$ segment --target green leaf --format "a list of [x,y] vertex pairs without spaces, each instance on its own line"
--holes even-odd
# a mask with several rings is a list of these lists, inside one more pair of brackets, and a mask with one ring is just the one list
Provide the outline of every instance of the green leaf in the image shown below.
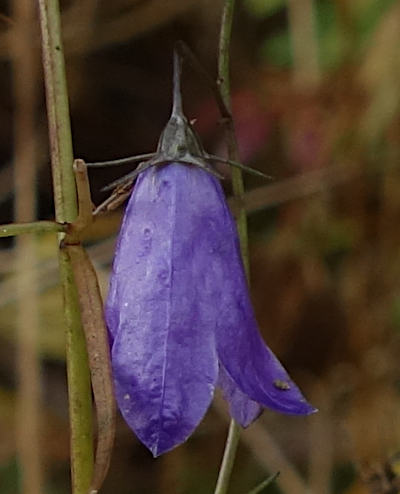
[[280,472],[277,472],[266,479],[253,489],[247,493],[250,494],[261,494],[261,492],[273,482],[275,481],[278,476],[279,476]]

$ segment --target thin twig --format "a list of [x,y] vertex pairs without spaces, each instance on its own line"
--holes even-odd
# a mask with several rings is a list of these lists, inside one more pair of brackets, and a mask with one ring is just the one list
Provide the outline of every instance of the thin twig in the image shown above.
[[18,223],[6,224],[0,225],[0,237],[7,237],[14,236],[22,234],[31,233],[43,233],[48,232],[61,233],[67,231],[67,225],[63,223],[60,223],[52,221],[38,221],[36,222]]

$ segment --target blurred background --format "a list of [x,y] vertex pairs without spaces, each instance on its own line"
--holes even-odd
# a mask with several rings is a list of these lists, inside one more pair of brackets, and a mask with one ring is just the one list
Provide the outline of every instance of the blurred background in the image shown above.
[[[395,494],[400,492],[400,367],[399,363],[400,299],[400,54],[400,3],[393,0],[238,0],[233,33],[231,67],[233,108],[242,161],[275,177],[270,183],[246,175],[246,206],[249,216],[252,294],[262,334],[320,413],[307,418],[284,416],[266,410],[261,418],[243,434],[230,493],[244,494],[271,473],[282,472],[276,483],[264,491],[273,494]],[[215,77],[218,33],[222,4],[220,0],[64,0],[61,4],[75,156],[94,162],[153,151],[171,108],[172,47],[177,39],[184,40],[198,56],[211,75]],[[41,235],[2,240],[0,254],[0,494],[67,494],[69,490],[69,440],[62,304],[58,281],[55,235]],[[0,1],[0,223],[54,218],[38,21],[35,2],[31,0]],[[155,461],[119,418],[114,456],[103,494],[200,494],[212,492],[223,450],[228,424],[226,408],[219,397],[194,435],[185,444]],[[216,102],[199,75],[185,65],[183,85],[185,111],[201,135],[207,151],[224,156],[225,148]],[[106,295],[110,264],[123,208],[99,218],[87,234],[86,243]],[[92,194],[96,205],[106,197],[100,188],[129,170],[122,168],[91,171]],[[229,167],[220,169],[228,178],[223,185],[230,196]]]

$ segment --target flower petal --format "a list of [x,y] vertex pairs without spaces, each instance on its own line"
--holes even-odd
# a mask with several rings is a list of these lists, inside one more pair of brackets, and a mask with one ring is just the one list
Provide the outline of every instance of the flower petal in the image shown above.
[[112,360],[117,400],[124,418],[145,445],[157,456],[184,441],[192,432],[204,415],[212,399],[218,373],[215,338],[216,305],[209,306],[215,279],[208,266],[214,239],[207,236],[207,224],[215,217],[215,204],[209,199],[210,184],[207,172],[186,165],[169,164],[163,167],[152,167],[140,175],[127,207],[116,251],[109,295],[106,306],[106,317],[113,345]]
[[230,414],[238,423],[244,427],[248,426],[259,417],[263,410],[263,408],[256,402],[252,400],[240,390],[233,380],[226,371],[222,364],[220,362],[220,368],[218,384],[221,388],[224,399],[229,403]]
[[228,373],[240,389],[244,393],[251,399],[278,412],[300,415],[306,415],[317,411],[305,399],[297,386],[291,379],[282,365],[270,349],[266,346],[261,337],[252,314],[251,306],[246,306],[246,301],[233,294],[229,306],[225,303],[221,302],[221,311],[216,336],[218,354]]
[[235,224],[225,202],[222,190],[220,190],[220,199],[223,211],[219,214],[218,234],[224,245],[224,250],[215,249],[213,263],[215,272],[214,281],[219,288],[219,292],[216,297],[218,306],[218,316],[216,332],[217,350],[219,358],[229,375],[240,389],[244,393],[253,401],[280,412],[295,414],[309,414],[317,411],[305,399],[296,385],[290,378],[286,371],[270,349],[266,346],[259,332],[251,303],[246,279],[242,263]]

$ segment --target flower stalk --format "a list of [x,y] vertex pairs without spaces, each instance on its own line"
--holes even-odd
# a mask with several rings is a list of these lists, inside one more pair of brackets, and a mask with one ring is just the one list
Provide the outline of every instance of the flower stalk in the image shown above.
[[[230,44],[235,3],[235,0],[224,0],[219,42],[218,65],[218,83],[221,97],[227,110],[231,113],[230,74]],[[240,433],[240,427],[234,419],[231,419],[227,440],[214,494],[226,494],[227,492],[239,443]],[[249,263],[248,248],[247,219],[244,207],[240,206],[237,212],[236,220],[242,257],[247,277],[249,277]],[[228,158],[231,160],[240,161],[232,116],[229,118],[225,118],[226,134],[228,153]],[[243,204],[244,192],[244,187],[242,173],[240,169],[232,168],[232,185],[234,197],[238,200],[238,204]]]
[[[223,9],[219,43],[218,64],[218,84],[220,91],[221,97],[227,110],[231,113],[230,72],[230,44],[234,11],[235,4],[235,0],[224,0],[224,5]],[[247,277],[249,277],[249,263],[248,246],[247,223],[246,211],[244,207],[240,207],[237,212],[236,220],[239,236],[241,250],[243,261],[246,271]],[[232,115],[224,119],[229,160],[240,162],[240,160]],[[244,184],[241,170],[233,167],[232,170],[232,182],[233,194],[240,205],[244,201]]]
[[[38,0],[42,40],[42,52],[45,80],[50,144],[56,218],[57,222],[73,222],[77,215],[77,203],[73,169],[73,154],[64,59],[61,34],[59,0]],[[66,327],[66,348],[71,436],[71,453],[72,493],[77,494],[87,494],[93,471],[93,462],[92,409],[88,359],[80,315],[78,295],[71,266],[71,261],[65,250],[61,249],[59,253],[59,262],[61,282],[63,292]]]

